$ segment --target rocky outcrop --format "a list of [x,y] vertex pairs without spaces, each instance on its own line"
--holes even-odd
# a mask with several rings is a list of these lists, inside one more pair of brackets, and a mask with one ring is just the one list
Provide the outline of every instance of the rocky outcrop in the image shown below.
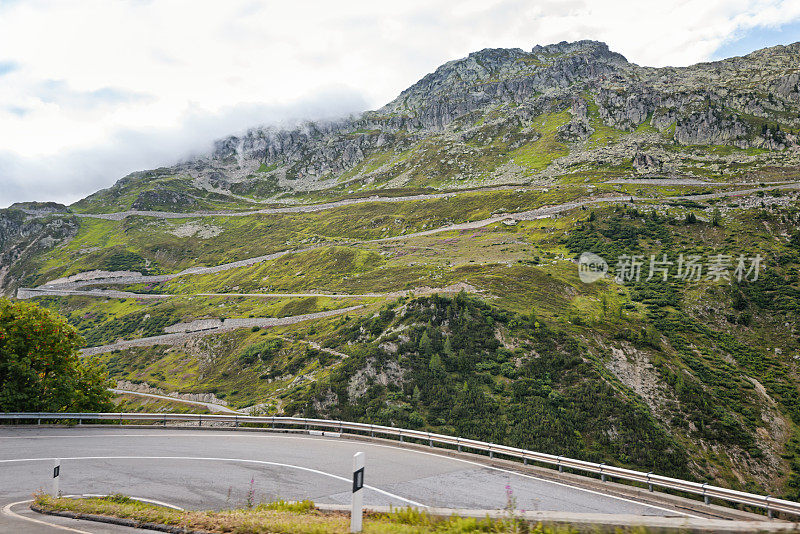
[[677,120],[675,129],[674,138],[678,143],[685,145],[706,145],[710,144],[729,145],[745,148],[753,145],[747,140],[748,129],[745,123],[734,115],[726,113],[714,108],[710,108],[704,112],[692,113]]
[[377,111],[376,115],[400,114],[405,117],[407,126],[438,130],[474,110],[498,103],[523,104],[541,95],[559,95],[586,88],[615,75],[616,67],[627,63],[623,56],[609,51],[606,44],[588,41],[561,43],[545,47],[537,46],[529,53],[519,49],[487,49],[470,54],[467,58],[446,63],[402,93],[392,102]]
[[770,91],[796,103],[800,104],[800,73],[794,72],[778,78],[773,81],[770,85]]
[[154,189],[141,192],[131,205],[131,209],[136,210],[170,209],[191,207],[197,205],[197,200],[189,194],[180,191],[176,191],[162,187],[158,184]]
[[661,171],[662,163],[658,158],[651,154],[643,152],[637,152],[633,158],[632,165],[635,170],[640,173],[648,173]]
[[23,212],[29,216],[44,216],[63,213],[66,211],[70,211],[64,205],[53,202],[22,202],[13,204],[8,208],[11,210],[18,210]]
[[586,120],[575,119],[558,128],[558,136],[560,140],[568,142],[575,142],[587,139],[594,133],[595,130]]
[[349,399],[357,399],[364,395],[371,385],[378,384],[385,386],[389,384],[403,384],[404,369],[395,361],[387,361],[380,365],[374,360],[369,360],[364,367],[356,372],[349,381],[347,390]]
[[77,234],[78,224],[73,215],[53,215],[59,212],[63,213],[67,210],[65,206],[52,203],[26,203],[14,205],[8,209],[0,210],[0,291],[4,294],[12,294],[23,279],[34,274],[36,269],[29,263],[35,256],[72,238]]
[[617,89],[601,88],[595,97],[600,117],[604,124],[622,130],[630,130],[640,125],[646,121],[649,115],[655,111],[659,99],[658,95],[643,91],[642,87],[634,85],[627,89]]

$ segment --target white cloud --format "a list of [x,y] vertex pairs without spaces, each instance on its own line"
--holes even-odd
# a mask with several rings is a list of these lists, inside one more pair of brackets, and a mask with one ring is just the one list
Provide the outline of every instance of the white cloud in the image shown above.
[[273,124],[291,127],[305,118],[333,119],[355,113],[368,107],[360,94],[344,89],[331,89],[294,102],[272,106],[260,104],[241,104],[212,112],[191,106],[175,125],[142,129],[122,128],[112,131],[108,137],[88,146],[70,148],[47,154],[25,155],[0,149],[0,207],[19,201],[52,201],[71,203],[101,188],[108,187],[121,177],[131,172],[170,164],[194,154],[204,154],[212,149],[212,141],[259,124]]
[[[111,183],[132,165],[150,166],[169,163],[184,154],[167,152],[163,147],[183,152],[228,132],[222,128],[241,128],[297,113],[304,103],[316,102],[314,114],[379,106],[443,62],[485,47],[522,47],[587,38],[602,40],[632,61],[653,66],[684,65],[708,59],[725,41],[752,28],[774,26],[800,19],[800,0],[683,0],[669,3],[635,0],[464,0],[457,2],[411,0],[399,3],[356,1],[259,2],[242,0],[206,1],[110,2],[106,0],[60,2],[34,1],[0,3],[0,179],[8,186],[0,204],[40,195],[41,187],[29,187],[34,178],[61,199],[79,197]],[[329,106],[320,107],[320,98],[336,86],[346,96],[342,103],[331,97]],[[260,113],[235,121],[228,120],[235,109],[261,109]],[[134,132],[139,140],[154,139],[128,148],[120,140]]]

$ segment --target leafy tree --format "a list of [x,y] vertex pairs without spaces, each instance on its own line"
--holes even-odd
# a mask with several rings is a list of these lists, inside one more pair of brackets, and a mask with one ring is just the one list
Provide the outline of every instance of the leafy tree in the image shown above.
[[65,318],[31,303],[13,303],[6,299],[0,299],[0,411],[14,412],[35,411],[59,412],[108,411],[112,409],[111,396],[107,389],[110,385],[106,372],[93,364],[81,361],[78,356],[77,350],[84,342],[75,328],[68,324]]

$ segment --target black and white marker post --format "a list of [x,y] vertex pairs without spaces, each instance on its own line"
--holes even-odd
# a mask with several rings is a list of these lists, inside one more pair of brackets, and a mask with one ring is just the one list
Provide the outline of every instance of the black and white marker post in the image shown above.
[[55,499],[59,496],[60,464],[60,459],[56,458],[54,461],[53,473],[52,490],[52,495]]
[[353,476],[351,517],[350,532],[361,532],[362,528],[363,498],[365,456],[365,452],[357,452],[353,458]]

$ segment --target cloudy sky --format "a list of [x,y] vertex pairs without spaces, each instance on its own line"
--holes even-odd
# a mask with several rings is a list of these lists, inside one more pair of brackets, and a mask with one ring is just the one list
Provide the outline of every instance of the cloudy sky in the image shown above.
[[741,54],[766,46],[800,41],[800,0],[564,0],[354,1],[202,1],[198,0],[76,1],[0,0],[0,207],[25,200],[52,200],[69,203],[112,183],[128,172],[168,164],[207,148],[213,139],[254,126],[337,116],[378,107],[442,63],[485,47],[523,47],[567,40],[600,39],[635,63],[653,66],[682,65]]

